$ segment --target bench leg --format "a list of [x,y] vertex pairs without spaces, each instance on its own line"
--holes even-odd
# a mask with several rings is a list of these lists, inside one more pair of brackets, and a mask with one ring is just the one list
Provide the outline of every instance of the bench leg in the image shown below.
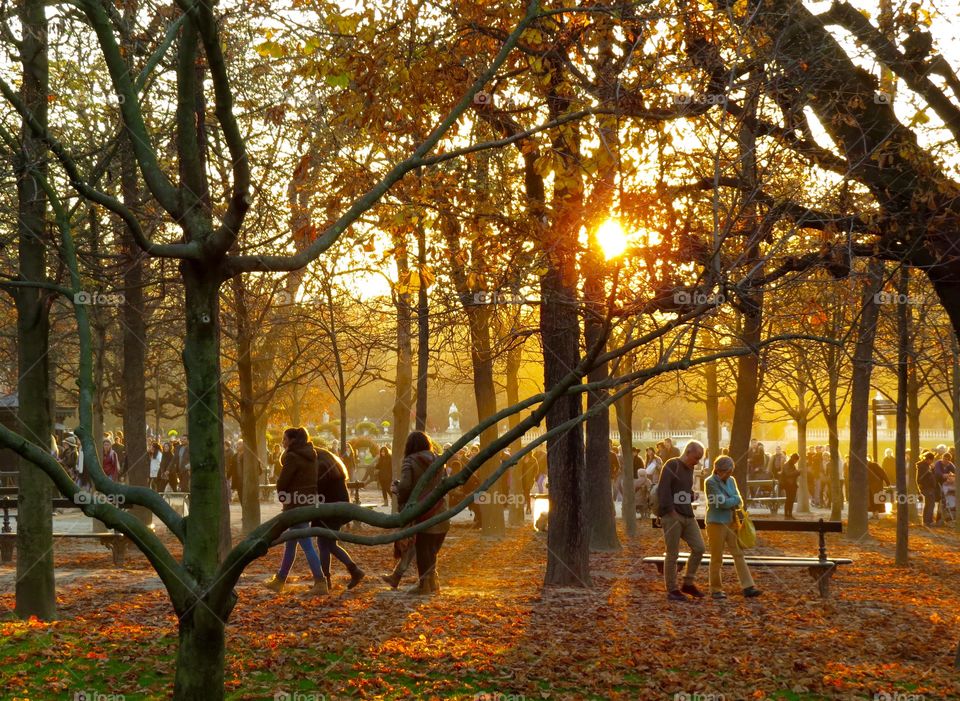
[[12,562],[15,545],[14,539],[3,539],[0,543],[0,560],[5,563]]
[[126,544],[126,538],[113,538],[106,542],[106,546],[111,549],[114,564],[118,566],[122,565],[124,561]]
[[820,596],[827,599],[830,595],[830,584],[832,576],[836,567],[835,565],[817,565],[808,568],[808,572],[814,579],[817,584]]

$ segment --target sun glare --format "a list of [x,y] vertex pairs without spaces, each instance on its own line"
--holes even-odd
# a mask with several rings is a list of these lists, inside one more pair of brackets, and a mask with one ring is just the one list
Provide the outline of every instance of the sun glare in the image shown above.
[[619,256],[626,250],[627,242],[627,237],[622,227],[618,221],[614,219],[608,219],[597,229],[596,238],[607,260],[610,260]]

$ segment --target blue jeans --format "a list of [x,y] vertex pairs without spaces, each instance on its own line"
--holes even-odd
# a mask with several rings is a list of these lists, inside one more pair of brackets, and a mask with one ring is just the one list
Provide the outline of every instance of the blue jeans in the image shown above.
[[330,575],[331,554],[337,558],[344,565],[351,574],[357,569],[357,566],[347,552],[340,544],[338,540],[318,536],[317,541],[320,563],[324,576],[329,577]]
[[[311,571],[315,579],[320,579],[323,575],[320,559],[313,545],[311,538],[307,537],[299,539],[286,541],[283,555],[277,575],[278,579],[285,580],[296,558],[296,550],[298,543],[306,556]],[[309,523],[301,523],[294,526],[289,530],[295,530],[309,527]]]

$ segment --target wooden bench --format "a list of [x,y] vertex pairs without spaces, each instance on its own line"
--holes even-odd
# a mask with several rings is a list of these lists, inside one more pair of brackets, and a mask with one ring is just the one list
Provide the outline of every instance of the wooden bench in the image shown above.
[[[96,533],[92,532],[53,532],[53,538],[80,539],[94,539],[104,546],[111,550],[114,564],[121,565],[124,560],[127,542],[126,538],[123,534],[115,532]],[[0,501],[0,508],[3,512],[3,522],[0,531],[0,561],[7,563],[12,562],[17,536],[10,524],[10,512],[18,508],[17,499],[10,496],[1,496]],[[79,505],[72,500],[60,497],[52,499],[52,508],[57,509],[81,509]]]
[[[832,576],[838,566],[852,564],[852,560],[847,558],[836,558],[827,556],[825,533],[842,533],[843,525],[841,521],[826,521],[820,518],[819,521],[754,519],[753,523],[757,531],[802,532],[817,532],[819,539],[819,550],[817,557],[774,556],[745,554],[747,565],[753,567],[796,567],[805,568],[817,584],[820,596],[825,598],[829,596],[829,589]],[[643,563],[655,564],[659,573],[663,572],[665,555],[643,557]],[[677,562],[678,570],[685,565],[690,553],[680,553]],[[724,566],[733,564],[733,558],[725,553],[723,560]],[[653,528],[662,528],[659,517],[652,517]],[[708,565],[711,559],[707,552],[702,559],[703,564]],[[705,527],[704,519],[699,517],[698,522],[701,529]]]

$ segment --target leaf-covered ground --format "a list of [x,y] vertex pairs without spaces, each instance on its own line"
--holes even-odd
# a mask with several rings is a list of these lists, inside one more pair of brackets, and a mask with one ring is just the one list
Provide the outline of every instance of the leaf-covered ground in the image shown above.
[[[642,524],[640,536],[617,553],[593,555],[593,589],[543,590],[546,541],[528,528],[513,530],[505,542],[491,542],[466,526],[454,525],[442,554],[443,595],[427,600],[389,590],[376,576],[392,563],[390,548],[351,548],[370,576],[355,591],[344,591],[345,572],[336,569],[339,588],[329,597],[307,598],[308,572],[301,558],[293,569],[303,580],[279,597],[258,584],[277,566],[279,550],[254,565],[242,581],[228,636],[227,685],[230,699],[275,699],[281,691],[303,701],[346,698],[637,699],[756,699],[960,699],[960,683],[952,662],[960,630],[954,595],[960,571],[957,536],[945,530],[912,532],[912,566],[894,568],[892,519],[871,526],[875,539],[861,545],[830,537],[829,552],[856,560],[836,576],[832,600],[822,601],[805,570],[755,571],[763,597],[748,601],[739,596],[732,570],[726,570],[729,600],[668,605],[655,569],[640,564],[642,556],[663,551],[658,532]],[[8,612],[0,622],[0,694],[7,699],[73,699],[78,691],[135,699],[168,698],[171,692],[176,638],[175,619],[156,580],[138,553],[122,568],[113,567],[108,552],[90,544],[57,544],[60,622],[18,622]],[[759,552],[815,555],[816,535],[763,533]],[[13,609],[12,565],[0,566],[3,611]]]

